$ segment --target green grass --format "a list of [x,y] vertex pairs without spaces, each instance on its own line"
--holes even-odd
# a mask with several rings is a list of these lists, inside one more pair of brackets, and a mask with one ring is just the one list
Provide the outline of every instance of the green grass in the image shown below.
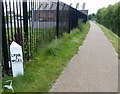
[[[24,62],[24,66],[25,70],[24,76],[19,76],[15,78],[14,78],[7,76],[3,79],[3,85],[4,85],[6,80],[8,79],[12,79],[13,81],[13,87],[16,93],[17,92],[48,92],[51,88],[52,86],[61,74],[64,69],[67,65],[71,59],[78,51],[79,46],[82,45],[89,30],[90,26],[89,22],[87,22],[83,27],[83,31],[79,31],[77,28],[71,31],[71,34],[68,34],[64,33],[62,37],[56,40],[53,40],[48,46],[48,44],[44,46],[44,47],[37,51],[36,55],[35,53],[33,59],[29,62]],[[11,91],[5,90],[3,91],[8,92],[10,92]]]
[[113,45],[113,47],[114,47],[116,52],[118,53],[118,57],[120,58],[120,50],[119,52],[120,46],[118,42],[120,41],[120,38],[116,36],[114,35],[116,34],[111,33],[113,32],[109,30],[103,26],[99,24],[98,24],[100,28],[101,28],[104,33],[108,38]]

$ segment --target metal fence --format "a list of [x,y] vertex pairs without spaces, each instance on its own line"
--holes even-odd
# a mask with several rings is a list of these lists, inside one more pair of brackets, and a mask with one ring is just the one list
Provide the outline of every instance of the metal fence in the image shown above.
[[[70,6],[62,2],[50,1],[45,2],[41,2],[38,0],[29,0],[29,3],[27,0],[23,2],[23,0],[17,0],[13,1],[9,0],[9,2],[5,0],[2,1],[4,2],[1,2],[2,7],[0,7],[2,11],[2,55],[2,60],[3,74],[5,73],[9,74],[9,63],[8,63],[10,60],[10,44],[11,44],[13,40],[23,47],[23,52],[24,60],[29,60],[32,56],[33,52],[37,51],[41,47],[47,43],[51,42],[52,40],[61,36],[62,36],[62,33],[70,33],[70,30],[76,27],[78,22],[78,19],[83,19],[84,22],[88,21],[87,20],[87,15],[84,14]],[[0,29],[1,31],[1,26]]]

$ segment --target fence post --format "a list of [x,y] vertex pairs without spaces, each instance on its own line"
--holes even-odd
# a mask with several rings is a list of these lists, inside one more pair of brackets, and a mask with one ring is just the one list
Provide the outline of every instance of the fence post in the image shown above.
[[[2,69],[1,71],[2,67],[1,64],[2,66],[2,14],[1,12],[0,14],[0,84],[2,83]],[[2,0],[0,2],[0,11],[2,12]],[[2,92],[2,85],[0,85],[0,92],[1,94]]]
[[32,31],[34,31],[34,5],[32,5]]
[[57,3],[56,16],[56,33],[58,39],[59,36],[59,0],[57,2]]
[[5,21],[4,10],[4,6],[2,1],[2,49],[3,61],[2,60],[3,71],[7,73],[8,74],[9,67],[8,60],[8,53],[7,40],[6,34]]
[[27,59],[28,61],[29,59],[29,51],[28,38],[28,18],[27,5],[27,0],[23,0],[23,18],[24,32],[24,46],[25,52],[24,50],[25,56]]
[[69,7],[69,24],[68,29],[68,33],[70,33],[71,27],[71,19],[72,21],[71,16],[71,4]]
[[[1,12],[0,14],[0,66],[1,68],[2,60],[2,14]],[[0,11],[2,12],[2,1],[0,1]]]

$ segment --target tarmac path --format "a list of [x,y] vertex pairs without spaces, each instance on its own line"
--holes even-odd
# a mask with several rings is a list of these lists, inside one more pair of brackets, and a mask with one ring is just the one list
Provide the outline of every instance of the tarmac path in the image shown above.
[[84,44],[80,47],[80,51],[73,57],[68,65],[60,77],[53,86],[50,92],[118,92],[118,57],[112,45],[103,32],[95,23],[91,22],[91,27],[89,32],[85,40]]

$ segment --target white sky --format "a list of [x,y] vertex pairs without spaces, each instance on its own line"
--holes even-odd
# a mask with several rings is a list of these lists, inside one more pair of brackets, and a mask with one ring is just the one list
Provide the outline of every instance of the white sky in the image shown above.
[[[88,11],[89,14],[96,13],[98,9],[103,8],[101,7],[106,7],[111,4],[114,4],[120,1],[120,0],[58,0],[61,1],[69,5],[71,4],[69,3],[72,3],[72,7],[76,8],[76,3],[79,3],[79,8],[77,9],[82,9],[83,2],[84,3],[86,3],[85,9],[90,11]],[[40,1],[44,2],[42,1],[46,2],[47,1],[51,1],[49,0],[35,0],[40,2]],[[32,0],[26,0],[29,1],[34,1]],[[53,1],[58,1],[56,0],[50,0]],[[13,2],[13,0],[10,0],[11,2]],[[22,1],[24,0],[20,0],[21,2]],[[8,1],[9,2],[9,0],[7,0],[6,1]],[[5,0],[3,0],[4,2]],[[14,0],[15,1],[16,1],[16,0]],[[11,5],[11,7],[12,7],[12,6]],[[17,1],[19,1],[18,0]]]
[[85,3],[86,3],[86,5],[85,9],[88,9],[89,10],[89,14],[94,13],[96,13],[98,9],[103,8],[101,7],[106,7],[110,4],[114,4],[120,1],[120,0],[59,0],[61,1],[68,4],[72,3],[73,5],[71,6],[76,7],[76,3],[78,3],[79,1],[80,5],[79,9],[82,9],[82,4]]

